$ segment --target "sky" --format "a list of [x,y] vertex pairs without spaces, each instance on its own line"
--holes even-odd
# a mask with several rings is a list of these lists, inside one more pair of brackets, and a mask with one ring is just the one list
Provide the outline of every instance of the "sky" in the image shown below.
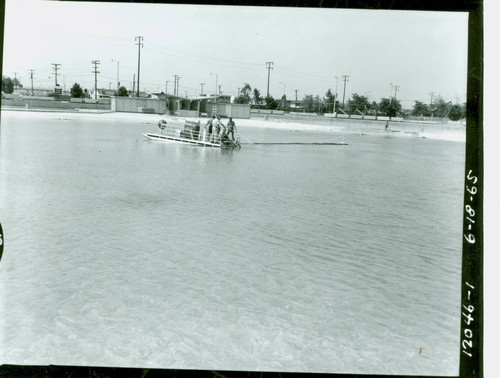
[[[18,78],[24,87],[31,88],[30,70],[34,71],[33,88],[53,88],[55,79],[53,62],[58,64],[58,83],[68,91],[75,82],[88,89],[94,88],[93,60],[98,60],[98,87],[115,89],[118,83],[132,90],[134,77],[138,75],[139,48],[135,37],[143,36],[143,45],[140,49],[140,91],[174,93],[174,74],[179,76],[179,95],[191,95],[214,92],[219,84],[222,94],[236,95],[246,82],[266,96],[269,75],[269,93],[276,98],[286,95],[288,99],[301,99],[305,95],[324,96],[328,89],[346,100],[356,93],[377,102],[383,97],[397,96],[404,108],[411,108],[416,100],[428,103],[438,95],[447,101],[464,103],[466,98],[467,60],[467,12],[437,12],[228,6],[199,5],[62,2],[35,0],[6,0],[3,63],[3,75]],[[273,62],[270,72],[266,67],[266,62]]]

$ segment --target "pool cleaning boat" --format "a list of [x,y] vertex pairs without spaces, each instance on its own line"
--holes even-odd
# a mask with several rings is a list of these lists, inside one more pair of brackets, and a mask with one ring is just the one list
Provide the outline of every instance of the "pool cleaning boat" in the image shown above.
[[200,133],[200,121],[196,122],[180,118],[173,118],[163,119],[158,122],[159,133],[147,133],[143,135],[149,139],[164,142],[170,142],[187,144],[202,147],[229,148],[241,148],[238,134],[234,141],[228,138],[228,137],[216,138],[216,140],[211,140],[210,136],[205,134],[202,130]]

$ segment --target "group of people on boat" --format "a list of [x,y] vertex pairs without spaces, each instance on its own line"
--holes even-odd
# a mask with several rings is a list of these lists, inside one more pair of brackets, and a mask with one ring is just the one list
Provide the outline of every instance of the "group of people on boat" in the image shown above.
[[199,140],[208,141],[208,142],[217,143],[228,139],[235,143],[235,138],[236,126],[231,116],[225,126],[220,119],[220,116],[215,116],[208,120],[203,130],[199,135]]

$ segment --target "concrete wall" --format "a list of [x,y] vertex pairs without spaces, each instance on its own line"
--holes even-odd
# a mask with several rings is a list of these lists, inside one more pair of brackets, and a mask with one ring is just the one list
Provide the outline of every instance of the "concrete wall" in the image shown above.
[[250,117],[250,105],[240,104],[226,104],[226,106],[227,116],[230,117],[242,119],[249,119]]
[[253,114],[276,114],[281,115],[285,114],[285,112],[281,110],[262,109],[251,109],[250,113],[251,112]]
[[97,103],[75,103],[68,101],[62,101],[51,99],[37,99],[23,98],[21,99],[2,99],[1,104],[7,106],[15,106],[22,107],[30,109],[42,108],[75,110],[76,109],[86,109],[111,110],[110,100]]
[[111,99],[111,110],[118,112],[150,113],[165,114],[167,108],[165,100],[145,98],[136,98],[122,97],[118,96]]
[[196,110],[178,110],[175,112],[175,116],[182,117],[189,117],[194,118],[199,117],[199,112]]
[[250,119],[250,105],[242,104],[220,103],[207,103],[206,110],[207,115],[210,116],[214,115],[218,115],[222,117],[230,117],[244,119]]

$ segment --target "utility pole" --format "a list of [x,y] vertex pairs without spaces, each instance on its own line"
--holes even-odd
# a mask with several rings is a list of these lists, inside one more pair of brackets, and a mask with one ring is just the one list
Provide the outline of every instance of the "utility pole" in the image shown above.
[[203,86],[206,84],[204,83],[200,83],[201,87],[201,95],[203,95]]
[[19,72],[13,72],[15,77],[14,82],[14,90],[18,89],[17,88],[17,81],[18,83],[17,77],[17,73]]
[[61,64],[53,63],[52,63],[55,76],[55,86],[57,86],[57,78],[58,72],[57,74],[58,69]]
[[269,90],[270,74],[270,70],[274,68],[273,67],[274,62],[266,62],[266,69],[268,69],[268,75],[267,92],[267,97],[269,97]]
[[349,75],[344,75],[343,74],[342,79],[344,82],[343,99],[342,106],[342,110],[344,109],[345,99],[346,82],[350,81],[349,80]]
[[[120,86],[119,75],[119,61],[115,61],[117,62],[117,91],[118,91]],[[113,62],[116,60],[112,59],[111,62]]]
[[430,92],[431,99],[429,109],[431,112],[431,119],[433,116],[433,112],[432,107],[434,92]]
[[90,63],[94,64],[94,71],[91,72],[95,74],[95,91],[94,93],[96,101],[97,99],[97,73],[101,73],[98,71],[97,72],[98,67],[97,67],[100,63],[100,61],[98,60],[94,60]]
[[210,73],[210,75],[215,75],[216,79],[215,84],[215,89],[216,103],[218,99],[217,87],[218,89],[218,74],[214,73]]
[[166,81],[165,94],[168,94],[168,85],[169,81]]
[[137,97],[139,97],[139,89],[140,71],[140,48],[144,46],[142,42],[143,41],[143,37],[142,36],[139,36],[135,37],[136,44],[138,45],[138,66],[137,85]]
[[218,93],[220,96],[222,92],[221,89],[221,85],[219,85],[218,88],[219,89]]
[[178,96],[178,91],[179,87],[178,85],[180,77],[181,76],[175,75],[174,76],[174,95],[177,96]]
[[133,79],[133,87],[132,91],[134,97],[135,94],[135,74],[134,72]]
[[28,70],[30,71],[31,85],[32,96],[34,96],[33,82],[33,78],[34,70],[32,69]]
[[396,100],[397,92],[399,89],[400,88],[399,85],[394,85],[394,91],[395,89],[394,97]]

